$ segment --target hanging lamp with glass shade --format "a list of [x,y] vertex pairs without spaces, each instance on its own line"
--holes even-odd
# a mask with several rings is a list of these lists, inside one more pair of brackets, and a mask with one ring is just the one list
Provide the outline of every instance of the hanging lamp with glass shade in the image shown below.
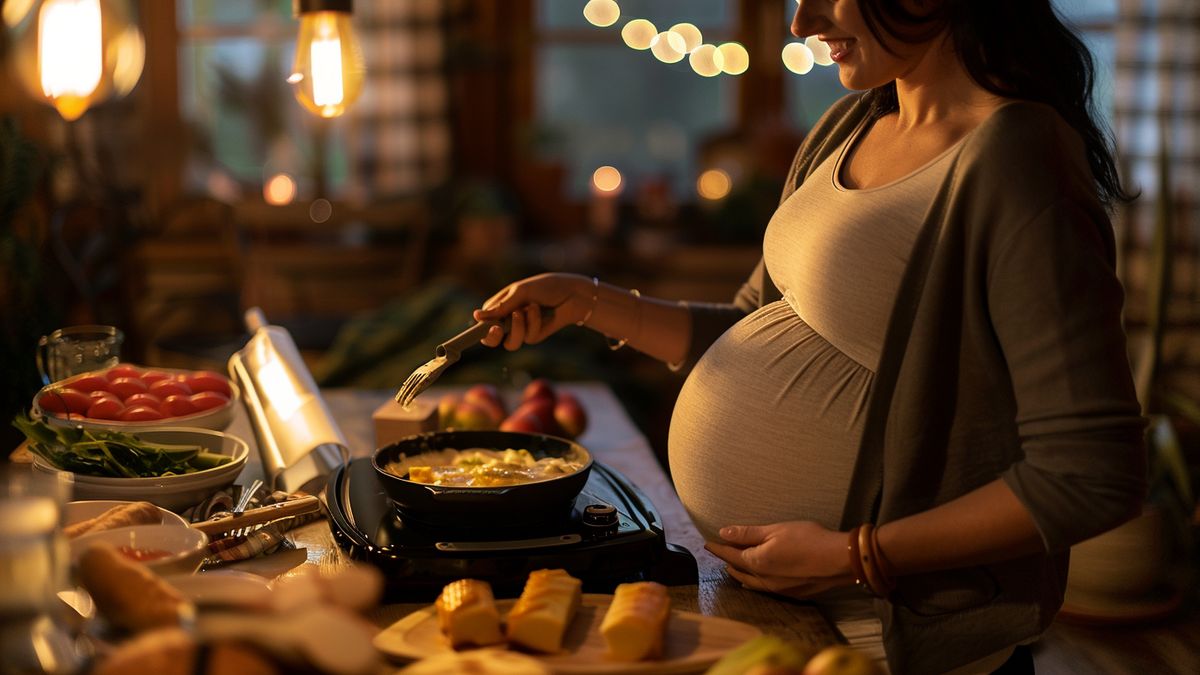
[[361,93],[365,74],[364,58],[352,25],[352,0],[293,0],[294,12],[300,22],[293,70],[287,81],[293,85],[296,98],[307,110],[323,118],[330,118],[342,115]]
[[143,36],[136,24],[130,21],[126,3],[116,0],[9,0],[4,6],[3,18],[13,37],[12,61],[18,82],[34,98],[52,105],[66,121],[76,120],[92,107],[105,99],[127,95],[138,82],[144,65],[145,47]]

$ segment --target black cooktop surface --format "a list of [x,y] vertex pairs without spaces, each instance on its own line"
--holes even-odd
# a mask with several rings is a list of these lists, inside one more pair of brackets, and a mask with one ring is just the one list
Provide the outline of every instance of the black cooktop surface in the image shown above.
[[696,584],[698,579],[696,561],[688,550],[666,542],[661,519],[645,496],[618,472],[601,464],[594,464],[587,483],[572,505],[536,523],[516,523],[503,527],[476,528],[466,521],[459,527],[431,527],[407,521],[385,494],[369,458],[361,458],[340,467],[329,477],[323,496],[330,514],[330,527],[337,542],[352,558],[380,567],[387,581],[386,599],[391,602],[432,601],[447,582],[466,577],[489,580],[497,597],[518,596],[530,570],[561,567],[582,580],[585,592],[608,593],[622,582],[650,580],[670,585]]

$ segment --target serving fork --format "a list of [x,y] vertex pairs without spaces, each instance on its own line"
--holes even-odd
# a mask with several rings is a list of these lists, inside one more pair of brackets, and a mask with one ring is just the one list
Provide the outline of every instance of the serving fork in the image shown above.
[[[492,326],[500,325],[504,333],[508,334],[511,324],[511,317],[506,317],[501,321],[481,321],[437,346],[435,350],[435,357],[419,367],[408,376],[395,395],[395,400],[403,406],[407,408],[418,395],[427,388],[451,365],[460,360],[463,351],[479,344],[481,339],[486,335]],[[540,314],[543,322],[550,322],[554,316],[554,307],[542,307]]]

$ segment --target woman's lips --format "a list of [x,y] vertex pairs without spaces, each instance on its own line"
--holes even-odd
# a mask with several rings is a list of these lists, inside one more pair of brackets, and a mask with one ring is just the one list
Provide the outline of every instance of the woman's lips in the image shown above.
[[850,51],[853,41],[849,39],[827,39],[822,41],[829,47],[830,53],[830,58],[835,62],[840,62],[846,59]]

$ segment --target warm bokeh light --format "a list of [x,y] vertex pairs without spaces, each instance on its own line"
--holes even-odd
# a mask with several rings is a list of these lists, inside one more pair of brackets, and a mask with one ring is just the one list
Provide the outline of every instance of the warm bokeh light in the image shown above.
[[718,48],[723,58],[723,71],[728,74],[733,75],[739,75],[745,72],[749,66],[749,56],[747,50],[740,43],[732,42],[722,43]]
[[833,61],[830,57],[830,48],[825,43],[821,41],[814,35],[805,38],[804,44],[812,52],[815,64],[825,66],[832,65]]
[[65,120],[77,120],[88,107],[88,100],[100,83],[104,60],[101,13],[99,0],[50,0],[41,7],[38,31],[38,61],[40,65],[40,83],[43,94],[52,101]]
[[289,175],[285,173],[278,173],[269,178],[264,185],[263,190],[264,199],[268,204],[279,206],[290,204],[297,195],[297,186],[295,180]]
[[317,223],[322,223],[328,221],[332,214],[332,205],[330,201],[324,198],[320,198],[313,201],[310,206],[309,213],[311,219]]
[[301,13],[293,72],[286,80],[294,86],[296,98],[311,112],[325,118],[341,116],[358,97],[362,90],[365,70],[363,57],[348,13],[337,11],[318,11]]
[[626,24],[622,29],[622,38],[626,45],[633,49],[644,50],[651,48],[651,42],[658,33],[657,28],[650,21],[643,19],[634,19]]
[[810,49],[802,43],[796,42],[786,44],[782,51],[782,61],[787,69],[797,74],[803,75],[811,71],[814,65],[814,56]]
[[113,46],[115,53],[115,61],[112,79],[114,90],[118,96],[123,96],[131,92],[139,80],[143,70],[145,61],[145,43],[141,31],[134,27],[128,27],[116,39]]
[[592,24],[599,27],[605,27],[610,26],[618,20],[620,16],[620,9],[615,0],[589,0],[583,10],[584,17]]
[[0,14],[2,14],[4,23],[10,28],[14,27],[23,20],[32,8],[35,0],[6,0],[0,3]]
[[696,184],[697,192],[702,198],[715,201],[725,198],[730,193],[732,186],[732,180],[728,173],[720,169],[708,169],[701,173]]
[[684,22],[676,24],[670,28],[670,31],[679,35],[683,38],[685,45],[683,51],[689,54],[702,44],[703,38],[700,30],[693,24]]
[[676,63],[684,58],[686,44],[683,37],[672,31],[665,31],[652,38],[650,49],[653,55],[659,60],[665,63]]
[[622,174],[614,167],[605,165],[598,168],[594,171],[592,178],[592,183],[595,189],[600,192],[609,193],[615,192],[620,189],[622,182]]
[[694,72],[705,77],[712,77],[722,73],[724,62],[723,54],[713,44],[702,44],[692,51],[689,57],[689,62]]

